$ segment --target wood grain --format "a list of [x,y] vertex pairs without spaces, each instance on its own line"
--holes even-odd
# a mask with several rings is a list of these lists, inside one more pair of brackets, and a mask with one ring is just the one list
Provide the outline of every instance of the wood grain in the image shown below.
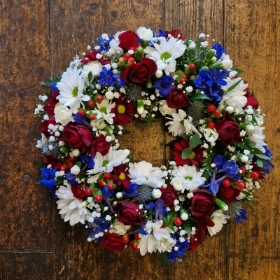
[[[10,280],[19,279],[61,279],[70,280],[91,279],[95,280],[134,279],[140,280],[157,279],[193,279],[274,280],[279,279],[280,244],[279,161],[279,121],[280,117],[278,91],[280,87],[280,8],[278,0],[263,1],[259,0],[179,0],[98,0],[92,1],[52,0],[1,0],[0,5],[0,55],[1,59],[0,78],[0,148],[1,152],[0,171],[0,279]],[[98,35],[106,32],[111,35],[119,30],[134,29],[140,26],[149,26],[153,29],[161,28],[168,30],[179,28],[192,37],[204,32],[225,45],[236,66],[245,70],[243,77],[254,91],[266,116],[266,129],[267,141],[274,154],[275,169],[267,178],[261,189],[255,192],[260,201],[254,204],[255,212],[248,211],[249,221],[239,225],[231,224],[217,235],[203,243],[196,252],[187,252],[182,262],[165,266],[152,254],[141,258],[130,250],[120,253],[114,253],[102,248],[98,244],[86,242],[86,230],[81,226],[72,227],[64,222],[57,212],[55,203],[43,187],[37,185],[37,164],[41,153],[35,149],[35,139],[39,137],[38,129],[39,123],[33,116],[37,95],[45,90],[40,86],[40,82],[46,80],[51,75],[65,70],[72,58],[85,50],[87,45],[93,45]],[[133,150],[135,160],[145,159],[157,166],[167,161],[170,152],[162,146],[171,139],[163,130],[162,122],[145,126],[132,124],[127,127],[132,133],[120,138],[121,145]]]

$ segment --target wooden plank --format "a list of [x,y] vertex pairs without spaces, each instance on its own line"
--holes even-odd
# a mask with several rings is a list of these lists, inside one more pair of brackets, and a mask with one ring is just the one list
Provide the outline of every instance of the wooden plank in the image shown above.
[[225,15],[227,15],[225,23],[225,39],[229,52],[237,67],[246,71],[242,76],[249,83],[249,87],[254,91],[263,111],[266,115],[265,122],[265,132],[267,141],[274,154],[274,162],[276,169],[267,176],[267,180],[255,194],[259,201],[253,205],[255,211],[249,211],[248,215],[249,221],[240,225],[231,225],[227,230],[227,240],[226,245],[229,251],[227,256],[229,264],[228,279],[240,280],[253,279],[279,279],[280,275],[279,265],[280,257],[280,229],[279,180],[279,124],[280,114],[279,107],[280,103],[278,90],[280,86],[279,66],[280,60],[279,48],[280,44],[280,7],[278,1],[270,0],[265,2],[259,0],[253,1],[243,0],[231,1],[225,0]]
[[49,24],[48,15],[49,6],[47,0],[31,0],[11,1],[2,0],[0,4],[0,50],[1,54],[0,85],[0,144],[1,150],[0,177],[0,194],[1,198],[0,207],[0,249],[1,279],[27,279],[29,275],[35,275],[39,279],[43,279],[43,274],[51,276],[52,255],[47,255],[52,249],[52,232],[51,221],[45,217],[51,217],[53,212],[53,205],[47,192],[36,184],[38,175],[37,166],[40,152],[35,148],[35,138],[39,137],[38,128],[39,122],[35,120],[33,115],[36,98],[42,89],[39,83],[49,75],[49,59],[48,28]]
[[[199,33],[209,34],[210,37],[209,44],[211,44],[211,38],[223,42],[223,1],[210,1],[212,0],[200,1],[191,0],[183,1],[179,1],[165,0],[165,30],[179,29],[192,38],[197,38]],[[197,251],[193,252],[187,252],[181,263],[176,263],[168,268],[168,279],[186,279],[190,280],[205,279],[226,279],[227,266],[225,261],[226,259],[226,253],[225,244],[226,240],[225,231],[222,231],[214,237],[207,239],[203,244],[198,247]],[[170,142],[173,138],[168,135],[166,137]]]

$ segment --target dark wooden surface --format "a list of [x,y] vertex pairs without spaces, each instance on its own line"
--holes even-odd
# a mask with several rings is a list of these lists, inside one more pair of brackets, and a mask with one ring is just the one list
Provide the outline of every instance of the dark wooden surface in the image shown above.
[[[204,280],[208,279],[255,280],[275,280],[280,278],[280,224],[279,181],[280,109],[279,93],[280,85],[280,6],[278,0],[177,0],[89,0],[0,0],[0,7],[0,210],[0,279],[10,280],[19,279],[75,279],[113,279],[167,279]],[[112,34],[119,30],[133,29],[143,25],[155,29],[159,27],[166,29],[180,28],[192,37],[201,32],[208,33],[213,38],[224,43],[236,66],[245,70],[243,77],[255,92],[266,115],[266,129],[267,141],[274,154],[276,168],[268,177],[262,188],[255,193],[259,201],[255,203],[255,212],[248,210],[249,221],[238,225],[232,224],[225,228],[221,233],[202,244],[196,252],[188,252],[182,262],[166,266],[162,265],[155,255],[147,255],[143,259],[130,250],[122,253],[113,253],[101,248],[96,244],[86,243],[86,232],[78,226],[74,228],[63,222],[57,212],[55,203],[43,187],[36,184],[37,178],[37,163],[41,152],[35,148],[35,139],[39,137],[38,128],[39,122],[33,115],[37,95],[43,92],[40,82],[65,69],[75,53],[83,52],[88,44],[92,45],[97,36],[104,32]],[[122,139],[122,143],[134,151],[136,160],[145,159],[159,165],[167,158],[162,146],[168,139],[160,125],[146,126],[147,132],[143,138],[141,126],[135,127],[130,137]]]

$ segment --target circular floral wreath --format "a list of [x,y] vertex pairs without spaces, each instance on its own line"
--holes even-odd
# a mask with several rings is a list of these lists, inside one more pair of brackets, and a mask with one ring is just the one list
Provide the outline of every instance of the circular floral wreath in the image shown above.
[[[82,58],[75,57],[66,71],[43,84],[51,87],[51,93],[38,96],[40,101],[34,113],[43,118],[40,128],[42,138],[37,143],[43,154],[40,183],[46,186],[57,201],[57,207],[63,219],[72,226],[82,223],[88,231],[88,241],[99,241],[103,247],[116,251],[132,248],[143,256],[147,253],[157,252],[166,262],[179,260],[186,250],[195,250],[204,240],[206,236],[214,236],[232,216],[237,223],[247,219],[243,205],[254,200],[253,193],[268,172],[273,168],[271,154],[264,141],[263,128],[263,117],[257,100],[239,75],[242,71],[234,67],[224,48],[216,41],[210,49],[206,34],[201,33],[198,40],[192,40],[178,30],[154,32],[145,26],[135,30],[118,32],[111,37],[104,33],[98,39],[99,46],[88,47]],[[155,167],[147,161],[134,162],[128,149],[120,149],[118,136],[127,133],[122,127],[133,119],[144,122],[153,122],[163,117],[174,140],[170,144],[174,158],[167,166]]]

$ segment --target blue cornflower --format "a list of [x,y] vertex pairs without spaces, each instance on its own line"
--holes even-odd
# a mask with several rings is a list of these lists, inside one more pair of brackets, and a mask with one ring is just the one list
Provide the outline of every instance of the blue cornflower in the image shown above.
[[174,81],[172,77],[168,75],[164,76],[162,76],[161,79],[157,80],[154,84],[154,87],[159,90],[159,94],[166,98],[170,93],[172,89],[173,87],[174,89],[174,85],[172,84]]
[[65,175],[66,179],[67,180],[73,185],[79,184],[78,183],[77,179],[76,181],[76,176],[69,171],[69,173],[68,171]]
[[42,181],[41,179],[38,183],[42,184],[48,188],[55,186],[56,182],[54,178],[55,178],[55,174],[57,170],[56,168],[41,168],[41,173]]
[[100,73],[100,77],[99,83],[100,85],[104,85],[113,86],[113,85],[124,86],[124,81],[120,79],[119,75],[117,74],[112,74],[114,73],[110,70],[106,70],[108,69],[105,67],[103,67],[101,72]]
[[128,197],[130,198],[134,197],[139,194],[138,187],[137,189],[138,185],[134,183],[130,183],[130,184],[127,189],[126,187],[122,193],[124,197]]
[[108,41],[108,39],[105,39],[101,36],[100,36],[98,38],[97,37],[98,43],[100,47],[99,51],[101,51],[99,52],[105,51],[107,52],[110,48],[110,41],[115,37],[110,36]]
[[166,215],[167,211],[166,207],[164,205],[164,201],[162,199],[158,199],[155,204],[155,218],[156,220],[160,219],[158,220],[163,220],[165,215]]
[[247,221],[248,219],[246,214],[246,210],[241,208],[239,211],[239,214],[235,215],[235,216],[234,218],[236,223],[240,223],[240,221]]
[[94,166],[94,157],[92,156],[87,155],[83,154],[82,153],[79,157],[83,164],[85,164],[87,167],[88,168],[92,169]]
[[212,50],[213,48],[216,52],[216,55],[217,59],[220,59],[223,54],[223,52],[224,54],[226,49],[221,46],[218,42],[215,42],[213,46],[212,45]]
[[97,238],[96,239],[95,235],[101,233],[99,232],[104,232],[105,230],[109,228],[110,225],[108,221],[104,218],[100,217],[101,218],[95,218],[93,222],[94,223],[88,223],[89,230],[88,239],[91,240],[95,240],[99,241],[102,237],[101,236]]

